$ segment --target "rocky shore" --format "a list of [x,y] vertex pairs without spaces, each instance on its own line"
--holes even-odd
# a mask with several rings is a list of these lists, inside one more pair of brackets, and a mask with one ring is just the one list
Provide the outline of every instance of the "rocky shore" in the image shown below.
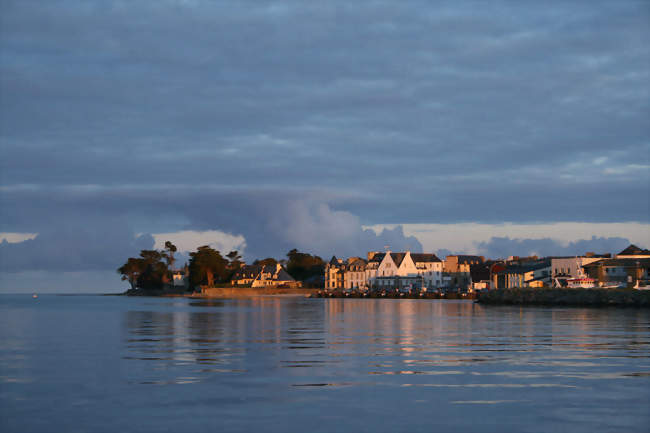
[[488,305],[530,305],[600,307],[606,307],[610,306],[625,307],[650,308],[650,291],[643,291],[631,289],[551,289],[518,288],[514,289],[502,289],[481,293],[477,298],[476,303]]

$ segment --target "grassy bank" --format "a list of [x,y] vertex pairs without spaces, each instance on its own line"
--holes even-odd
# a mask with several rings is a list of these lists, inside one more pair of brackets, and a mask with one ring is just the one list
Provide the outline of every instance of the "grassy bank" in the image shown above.
[[599,307],[615,306],[620,307],[631,307],[650,308],[650,291],[642,291],[630,289],[556,289],[516,288],[494,290],[480,294],[477,298],[477,303],[489,305],[545,305]]

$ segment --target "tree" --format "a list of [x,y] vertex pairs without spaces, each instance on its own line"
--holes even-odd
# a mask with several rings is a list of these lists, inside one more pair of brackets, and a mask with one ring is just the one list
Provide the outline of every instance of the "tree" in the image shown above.
[[162,252],[155,250],[143,250],[139,253],[144,264],[144,268],[138,277],[137,283],[138,287],[147,290],[158,290],[163,288],[170,281],[169,274],[169,270],[166,261],[166,255]]
[[231,278],[235,272],[241,268],[244,263],[242,261],[242,256],[238,253],[239,252],[235,250],[230,252],[225,256],[229,261],[227,266],[228,272],[227,280]]
[[204,284],[210,286],[214,286],[215,278],[222,280],[228,276],[228,261],[222,257],[219,251],[213,249],[206,245],[198,248],[196,252],[190,253],[189,271],[190,275],[190,284],[194,287]]
[[174,254],[177,250],[177,248],[172,242],[168,241],[166,241],[164,246],[165,248],[164,249],[166,253],[165,258],[168,266],[170,270],[173,270],[173,266],[175,261]]
[[313,276],[324,274],[325,262],[320,257],[300,252],[296,249],[293,249],[287,253],[288,260],[287,265],[287,272],[297,280],[303,281]]
[[122,280],[128,280],[131,286],[131,289],[136,289],[137,285],[138,278],[146,268],[146,264],[144,260],[140,258],[129,258],[126,263],[116,270],[117,272],[122,275]]
[[226,256],[229,261],[229,269],[234,270],[236,270],[240,268],[243,262],[241,261],[242,257],[237,250],[229,252]]
[[279,262],[275,259],[270,257],[269,258],[254,260],[253,265],[271,266],[275,266]]

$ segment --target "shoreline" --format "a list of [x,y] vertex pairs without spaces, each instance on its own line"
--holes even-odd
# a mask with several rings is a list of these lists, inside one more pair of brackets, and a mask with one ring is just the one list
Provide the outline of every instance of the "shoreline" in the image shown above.
[[298,288],[286,288],[266,287],[260,288],[238,287],[222,287],[218,288],[205,288],[200,292],[188,292],[184,290],[172,291],[161,290],[157,291],[128,290],[120,295],[127,296],[144,296],[155,297],[178,298],[212,299],[239,298],[245,298],[263,296],[297,296],[310,297],[320,289]]
[[534,288],[514,288],[493,290],[479,294],[476,301],[480,305],[510,305],[533,306],[556,306],[579,307],[617,307],[640,308],[650,308],[650,291],[629,289],[604,289],[600,288],[588,289],[556,289]]

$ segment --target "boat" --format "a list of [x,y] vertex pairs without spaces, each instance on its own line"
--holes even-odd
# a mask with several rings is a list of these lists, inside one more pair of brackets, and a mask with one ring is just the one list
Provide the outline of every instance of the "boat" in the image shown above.
[[34,293],[32,296],[34,299],[38,298],[38,295]]
[[569,288],[592,288],[596,287],[596,280],[592,278],[571,278],[573,279],[568,279],[566,280],[568,289]]

